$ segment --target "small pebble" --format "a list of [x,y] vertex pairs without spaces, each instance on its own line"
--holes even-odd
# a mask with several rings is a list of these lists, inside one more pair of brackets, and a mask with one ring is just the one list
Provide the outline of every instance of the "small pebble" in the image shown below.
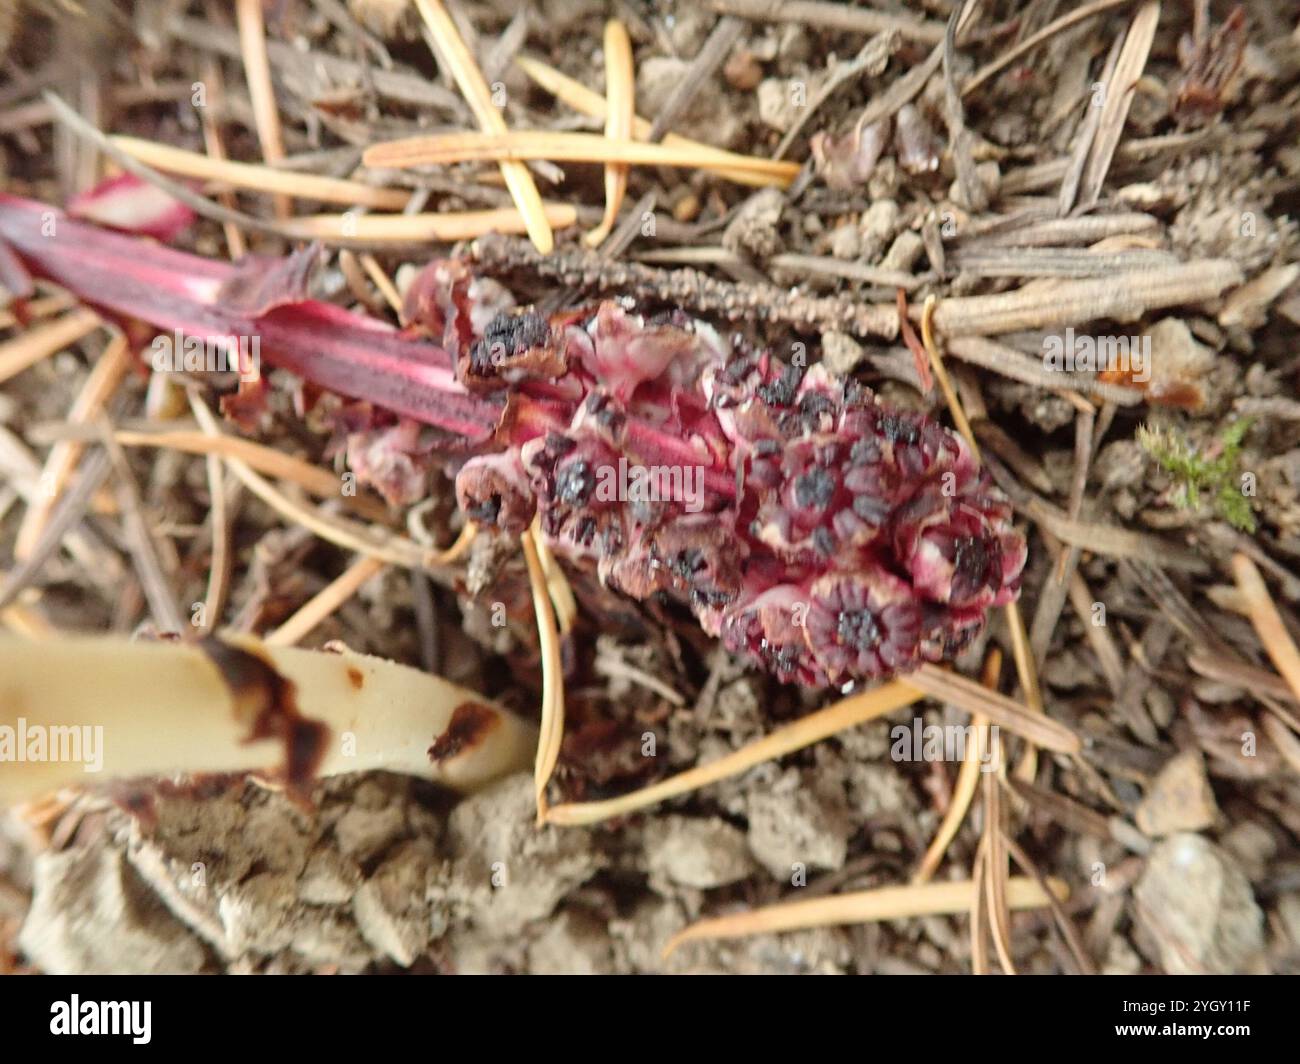
[[1235,859],[1200,835],[1184,833],[1169,837],[1154,848],[1135,890],[1138,921],[1158,946],[1164,970],[1169,974],[1232,973],[1251,971],[1257,966],[1263,947],[1263,915]]
[[723,71],[724,78],[731,87],[739,91],[746,92],[753,91],[761,81],[763,76],[762,67],[750,51],[743,48],[733,52],[725,65]]
[[699,199],[695,194],[688,192],[675,203],[672,209],[673,219],[683,223],[693,222],[699,214],[701,206]]
[[1199,750],[1192,749],[1182,752],[1167,762],[1153,780],[1145,797],[1136,809],[1135,818],[1138,826],[1148,837],[1160,837],[1182,831],[1198,831],[1209,827],[1217,820],[1218,810],[1206,773],[1203,758]]

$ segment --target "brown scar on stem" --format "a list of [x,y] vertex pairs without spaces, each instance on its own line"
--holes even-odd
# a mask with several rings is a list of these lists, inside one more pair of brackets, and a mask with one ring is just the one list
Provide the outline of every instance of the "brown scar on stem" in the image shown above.
[[499,715],[490,707],[474,702],[464,702],[455,709],[446,729],[435,740],[427,752],[431,762],[438,765],[480,745],[491,731],[500,725]]
[[314,779],[325,755],[330,729],[325,724],[305,718],[296,705],[296,685],[282,676],[271,663],[253,652],[213,639],[207,639],[197,644],[218,670],[232,695],[237,723],[248,727],[246,744],[271,737],[284,743],[285,759],[281,774],[284,783],[294,794],[305,795],[307,787]]
[[346,671],[347,677],[353,688],[360,691],[364,685],[364,675],[361,670],[353,666],[348,666]]

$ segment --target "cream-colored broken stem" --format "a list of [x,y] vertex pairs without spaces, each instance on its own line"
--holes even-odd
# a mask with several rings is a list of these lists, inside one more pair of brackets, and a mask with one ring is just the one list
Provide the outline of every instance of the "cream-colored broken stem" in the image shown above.
[[469,792],[531,764],[537,729],[470,691],[415,669],[367,655],[273,647],[244,636],[193,643],[134,642],[110,636],[35,641],[0,637],[0,804],[8,804],[62,787],[94,785],[112,779],[205,773],[264,772],[301,786],[314,777],[386,769]]

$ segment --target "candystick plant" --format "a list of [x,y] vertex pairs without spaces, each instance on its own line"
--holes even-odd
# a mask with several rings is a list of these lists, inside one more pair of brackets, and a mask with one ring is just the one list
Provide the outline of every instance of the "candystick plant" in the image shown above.
[[475,524],[519,536],[537,517],[545,543],[556,554],[635,600],[663,593],[687,604],[705,630],[782,680],[817,686],[887,678],[954,656],[979,632],[989,608],[1015,600],[1026,551],[1006,500],[980,469],[963,439],[921,414],[890,409],[864,387],[760,349],[677,312],[648,315],[614,301],[550,316],[514,306],[499,285],[480,284],[462,262],[444,259],[430,264],[408,290],[403,332],[306,296],[311,252],[237,268],[87,225],[39,203],[0,197],[0,231],[15,264],[66,287],[105,313],[200,338],[259,336],[262,358],[321,387],[439,431],[441,450],[459,465],[455,489],[462,510]]

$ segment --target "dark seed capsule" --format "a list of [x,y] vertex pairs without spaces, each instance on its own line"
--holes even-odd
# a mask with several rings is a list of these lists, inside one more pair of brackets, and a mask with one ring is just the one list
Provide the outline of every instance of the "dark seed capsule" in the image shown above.
[[850,611],[842,611],[837,617],[837,636],[840,642],[857,649],[871,649],[879,643],[881,634],[875,619],[867,609]]
[[581,459],[568,464],[558,471],[556,478],[556,489],[555,493],[557,501],[569,506],[583,506],[588,501],[595,486],[595,476],[588,463]]
[[830,471],[821,467],[814,467],[797,478],[795,486],[795,497],[799,506],[807,508],[824,509],[831,501],[835,491],[836,479]]

